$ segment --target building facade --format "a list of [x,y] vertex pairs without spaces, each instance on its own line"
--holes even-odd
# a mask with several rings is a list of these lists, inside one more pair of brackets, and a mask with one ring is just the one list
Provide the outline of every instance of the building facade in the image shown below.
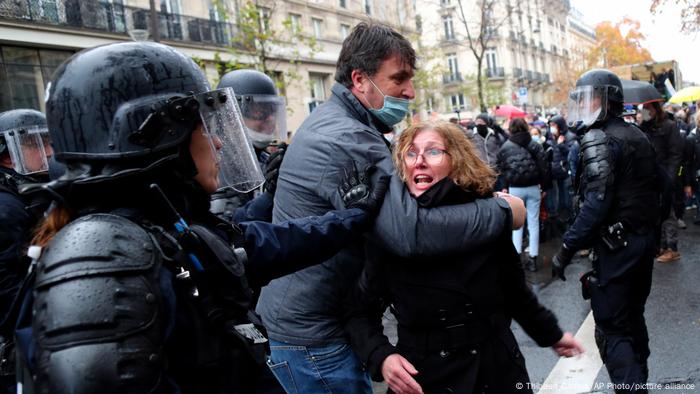
[[[439,47],[441,55],[432,61],[442,64],[442,87],[434,93],[427,110],[440,113],[446,117],[464,111],[463,117],[473,117],[480,111],[476,87],[477,61],[470,45],[470,37],[478,51],[481,39],[484,43],[482,67],[482,80],[487,105],[490,109],[499,104],[510,104],[522,107],[529,112],[547,112],[550,108],[561,106],[555,94],[557,77],[565,72],[573,56],[580,56],[586,49],[579,49],[582,41],[591,40],[587,31],[584,35],[571,26],[569,16],[571,8],[568,0],[419,0],[416,8],[421,10],[421,39],[425,45]],[[490,8],[483,8],[490,3],[494,5]],[[594,39],[585,43],[595,44]],[[576,36],[572,39],[572,30]]]
[[[44,92],[53,72],[66,59],[79,50],[113,42],[158,38],[160,42],[170,45],[199,61],[213,86],[219,81],[222,63],[233,61],[242,66],[255,64],[255,54],[248,54],[236,47],[236,39],[243,29],[236,22],[249,2],[261,12],[260,28],[279,32],[280,41],[266,54],[266,64],[280,82],[288,105],[288,130],[291,135],[314,108],[329,97],[342,40],[359,21],[372,20],[387,23],[408,36],[415,34],[415,12],[412,0],[381,1],[377,0],[287,0],[283,1],[211,0],[155,0],[155,19],[151,13],[149,0],[14,0],[0,3],[0,112],[15,108],[33,108],[44,111]],[[315,49],[309,48],[308,42],[313,42]],[[154,19],[157,33],[151,27]]]

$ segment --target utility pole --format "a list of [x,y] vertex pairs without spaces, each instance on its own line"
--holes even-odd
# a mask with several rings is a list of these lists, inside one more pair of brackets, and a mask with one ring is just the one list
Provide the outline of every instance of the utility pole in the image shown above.
[[155,42],[159,42],[160,38],[159,33],[159,23],[158,16],[155,5],[155,0],[149,0],[150,6],[150,11],[151,39]]

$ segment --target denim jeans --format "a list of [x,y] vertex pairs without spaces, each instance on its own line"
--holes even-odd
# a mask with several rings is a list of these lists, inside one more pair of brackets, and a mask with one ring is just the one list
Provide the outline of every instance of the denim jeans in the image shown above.
[[369,375],[362,369],[361,364],[347,343],[315,347],[299,346],[276,341],[270,340],[271,355],[268,361],[268,365],[275,376],[287,392],[291,394],[320,393],[373,393]]
[[[527,225],[529,237],[529,255],[533,257],[538,256],[539,242],[539,220],[541,197],[540,189],[538,185],[524,187],[518,187],[510,186],[509,193],[523,200],[527,211]],[[513,230],[512,239],[515,247],[518,253],[522,253],[522,245],[523,229]]]

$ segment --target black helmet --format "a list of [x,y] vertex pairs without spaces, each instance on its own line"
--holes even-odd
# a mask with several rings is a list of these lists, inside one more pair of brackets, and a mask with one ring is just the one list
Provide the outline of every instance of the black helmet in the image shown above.
[[570,124],[577,129],[581,130],[589,127],[598,121],[602,121],[612,116],[619,116],[622,111],[623,93],[621,80],[615,74],[608,70],[602,69],[593,69],[585,73],[577,80],[576,87],[569,95],[569,103],[567,116]]
[[[223,185],[238,185],[246,191],[251,189],[241,175],[248,175],[247,168],[257,178],[262,178],[253,153],[247,142],[231,89],[211,90],[202,71],[190,58],[169,46],[150,42],[128,42],[104,45],[77,53],[58,68],[48,89],[47,104],[47,119],[57,160],[64,162],[68,165],[67,179],[79,176],[84,179],[94,176],[109,176],[120,171],[145,169],[154,164],[180,157],[181,145],[189,140],[190,135],[201,123],[214,152],[215,148],[212,140],[217,137],[223,142],[223,149],[212,154],[213,160],[219,160],[221,170],[219,174]],[[99,173],[84,174],[86,168],[97,169]],[[241,169],[242,160],[247,167]],[[230,179],[236,175],[238,180]]]
[[245,69],[231,71],[222,77],[217,87],[222,88],[228,87],[232,88],[236,96],[248,133],[257,149],[263,149],[270,145],[286,139],[286,104],[284,98],[279,96],[274,82],[268,75],[256,70]]
[[15,171],[20,174],[25,175],[48,172],[49,160],[52,154],[50,139],[44,114],[33,109],[17,109],[0,113],[0,154],[9,154]]
[[101,46],[79,52],[62,64],[55,73],[48,89],[47,118],[57,159],[63,161],[78,159],[115,161],[154,155],[185,140],[200,120],[197,101],[187,98],[187,94],[198,94],[210,90],[202,72],[192,60],[174,49],[164,45],[150,42],[129,42]]
[[8,151],[7,142],[4,135],[5,132],[15,129],[25,129],[35,127],[41,127],[46,128],[46,118],[43,113],[32,109],[16,109],[0,113],[0,155],[5,153]]
[[622,83],[619,77],[611,71],[604,69],[594,69],[586,72],[576,81],[576,87],[587,86],[593,86],[597,88],[602,88],[607,90],[607,95],[608,101],[623,103],[623,90]]

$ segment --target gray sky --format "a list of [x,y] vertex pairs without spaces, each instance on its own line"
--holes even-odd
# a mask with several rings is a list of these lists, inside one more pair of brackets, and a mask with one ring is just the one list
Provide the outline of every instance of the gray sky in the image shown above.
[[679,64],[684,81],[692,81],[700,85],[700,34],[688,35],[680,33],[680,7],[676,5],[674,0],[667,0],[660,14],[652,15],[649,11],[650,0],[571,0],[571,5],[582,13],[585,20],[592,26],[600,22],[608,20],[614,23],[621,20],[625,15],[641,22],[640,30],[646,37],[646,46],[650,51],[655,61],[677,60]]

